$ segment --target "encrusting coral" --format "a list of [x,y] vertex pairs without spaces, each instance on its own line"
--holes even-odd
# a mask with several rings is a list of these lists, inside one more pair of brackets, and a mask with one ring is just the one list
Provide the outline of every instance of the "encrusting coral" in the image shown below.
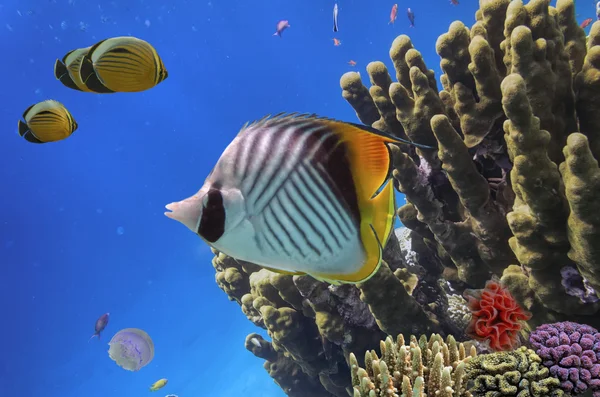
[[[246,348],[265,361],[265,368],[289,396],[378,396],[371,387],[400,395],[444,395],[456,372],[444,369],[430,356],[427,361],[440,376],[439,391],[423,369],[423,379],[408,373],[408,384],[384,363],[393,343],[386,340],[387,335],[454,335],[461,339],[464,332],[449,309],[448,295],[461,295],[465,289],[480,289],[496,275],[525,312],[530,312],[529,327],[566,320],[600,326],[600,301],[589,294],[600,295],[600,169],[597,161],[600,156],[600,22],[593,23],[588,40],[576,20],[574,0],[558,0],[553,8],[548,0],[481,0],[471,28],[456,20],[435,44],[441,60],[441,84],[405,34],[394,39],[389,54],[394,70],[391,75],[383,62],[372,62],[366,67],[371,87],[364,86],[359,73],[349,72],[341,76],[342,95],[355,110],[360,121],[395,136],[438,148],[434,150],[392,146],[394,186],[407,197],[397,214],[405,227],[393,234],[384,249],[384,260],[378,273],[362,284],[333,286],[308,277],[277,274],[215,251],[216,283],[255,325],[267,332],[270,342],[253,333],[246,342]],[[550,377],[536,354],[524,347],[515,351],[480,355],[469,363],[474,382],[473,396],[515,395],[518,390],[528,390],[524,395],[564,395],[557,378]],[[355,358],[366,354],[379,363],[366,362],[359,381]],[[501,368],[516,367],[505,375],[489,375],[499,364]],[[488,383],[492,390],[480,391]]]

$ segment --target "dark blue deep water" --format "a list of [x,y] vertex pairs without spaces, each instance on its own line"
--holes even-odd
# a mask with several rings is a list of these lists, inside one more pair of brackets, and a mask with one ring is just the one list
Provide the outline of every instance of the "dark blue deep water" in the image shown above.
[[[355,122],[355,112],[342,98],[338,80],[345,71],[358,70],[368,79],[365,68],[369,61],[382,60],[391,68],[388,51],[395,36],[407,33],[439,77],[439,58],[435,51],[436,38],[457,18],[471,26],[478,1],[464,0],[456,7],[447,0],[401,0],[395,25],[387,24],[393,1],[340,0],[339,33],[332,33],[332,0],[272,1],[167,1],[1,0],[0,5],[0,201],[0,397],[133,397],[149,395],[148,386],[162,377],[170,379],[168,385],[153,395],[176,394],[180,397],[221,396],[284,396],[257,359],[243,347],[246,334],[263,331],[253,326],[215,283],[210,250],[195,234],[163,215],[164,205],[195,194],[223,150],[246,121],[282,111],[308,112]],[[169,71],[169,79],[143,93],[95,94],[69,90],[53,77],[53,62],[71,49],[89,46],[102,39],[130,34],[154,44]],[[26,107],[48,98],[64,103],[79,123],[79,129],[65,141],[40,145],[30,144],[18,136],[16,125]],[[124,371],[107,356],[108,341],[118,330],[130,327],[144,329],[153,339],[156,351],[153,361],[139,372]],[[90,340],[96,318],[110,311],[110,322],[100,339]],[[579,20],[595,16],[592,0],[578,3]],[[272,36],[278,19],[288,19],[291,25],[280,38]],[[416,15],[416,28],[409,28],[405,8],[411,7]],[[347,64],[352,59],[358,63],[354,68]],[[333,37],[343,42],[334,47]]]

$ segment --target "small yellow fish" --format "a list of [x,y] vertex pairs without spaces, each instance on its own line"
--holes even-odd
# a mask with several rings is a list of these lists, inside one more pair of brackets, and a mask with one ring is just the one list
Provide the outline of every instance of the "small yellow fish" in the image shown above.
[[87,88],[83,82],[79,73],[81,62],[83,58],[88,52],[91,47],[87,47],[85,48],[75,49],[70,51],[60,60],[56,60],[54,68],[54,74],[56,78],[67,87],[76,90],[87,92],[94,92]]
[[305,274],[334,284],[363,282],[372,276],[380,266],[383,248],[392,232],[395,213],[395,194],[390,174],[391,156],[388,144],[406,144],[429,149],[433,148],[406,141],[367,126],[308,115],[283,114],[265,118],[245,126],[224,152],[201,188],[195,195],[179,202],[168,204],[165,215],[182,223],[216,249],[234,258],[254,263],[273,271],[286,274]]
[[36,143],[44,143],[62,140],[70,136],[78,127],[78,125],[69,111],[60,102],[53,100],[47,100],[30,106],[23,114],[24,122],[19,119],[18,126],[19,135],[29,142]]
[[89,90],[99,93],[126,92],[139,92],[152,88],[167,78],[168,73],[160,57],[154,47],[145,41],[134,37],[116,37],[103,40],[92,46],[82,60],[79,71],[82,81]]
[[166,385],[168,381],[166,378],[162,378],[151,385],[149,389],[151,391],[156,391],[160,389]]

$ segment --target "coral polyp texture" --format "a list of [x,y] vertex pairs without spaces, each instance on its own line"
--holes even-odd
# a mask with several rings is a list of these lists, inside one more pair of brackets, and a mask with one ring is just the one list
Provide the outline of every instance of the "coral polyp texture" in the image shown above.
[[491,349],[495,351],[508,350],[513,350],[519,346],[519,335],[524,321],[531,319],[531,314],[523,311],[511,294],[497,280],[491,280],[486,283],[485,288],[478,290],[465,290],[464,294],[468,301],[468,306],[471,311],[472,316],[466,330],[467,335],[481,341],[488,341]]
[[550,370],[550,374],[559,379],[562,389],[567,392],[575,394],[582,393],[589,389],[593,392],[593,397],[600,397],[600,333],[595,328],[585,325],[569,322],[560,322],[551,324],[544,324],[533,331],[530,336],[530,343],[542,360],[543,364]]
[[532,350],[523,346],[514,351],[504,352],[497,352],[478,356],[466,365],[466,381],[470,384],[469,391],[473,397],[510,396],[553,397],[571,396],[561,389],[559,380],[552,376],[549,370],[542,363],[541,358]]
[[353,397],[385,396],[389,397],[410,396],[419,397],[431,395],[442,397],[448,397],[471,396],[466,391],[466,385],[464,381],[466,363],[477,354],[473,345],[469,350],[461,343],[457,343],[453,337],[449,336],[446,341],[439,335],[435,334],[427,338],[424,334],[418,339],[411,335],[408,346],[403,336],[399,335],[395,341],[389,336],[380,344],[381,358],[373,351],[367,351],[364,358],[365,368],[361,368],[355,355],[351,353],[349,358],[351,369],[353,389]]
[[[463,370],[435,357],[423,358],[423,376],[391,369],[385,354],[391,350],[387,337],[436,334],[466,342],[464,324],[484,314],[464,315],[458,299],[464,291],[481,289],[496,276],[523,312],[504,310],[513,324],[524,322],[524,330],[565,320],[600,327],[600,170],[598,162],[600,151],[600,21],[592,24],[588,39],[576,19],[574,0],[559,0],[552,7],[549,0],[480,0],[474,23],[455,21],[434,44],[443,74],[437,78],[406,34],[396,37],[389,51],[391,70],[381,61],[368,63],[364,84],[361,74],[349,71],[340,78],[342,97],[355,109],[359,121],[392,135],[438,148],[432,151],[392,145],[394,186],[407,198],[397,213],[404,226],[391,235],[384,248],[383,261],[377,273],[361,284],[332,286],[309,277],[279,274],[215,251],[216,283],[262,333],[250,335],[245,347],[264,362],[265,369],[289,396],[350,396],[429,395],[518,396],[567,395],[563,369],[552,372],[535,352],[517,346],[516,329],[488,329],[474,345],[479,347],[478,357],[466,364],[464,379],[470,379],[472,390],[456,377]],[[367,354],[378,363],[366,362],[359,381],[356,358]],[[569,364],[554,364],[575,372],[575,359]],[[591,388],[586,372],[577,379]],[[402,350],[412,358],[420,356],[408,348]],[[583,389],[572,374],[573,388]],[[497,348],[514,350],[486,354]]]

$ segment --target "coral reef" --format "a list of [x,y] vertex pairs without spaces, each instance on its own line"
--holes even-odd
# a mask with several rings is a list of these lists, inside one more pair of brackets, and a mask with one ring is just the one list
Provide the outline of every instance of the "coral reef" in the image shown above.
[[491,280],[486,283],[485,288],[478,290],[465,290],[464,294],[468,301],[468,306],[471,311],[472,317],[466,331],[467,335],[481,341],[489,341],[489,347],[494,351],[512,350],[519,346],[519,333],[522,328],[522,322],[530,319],[531,314],[524,312],[510,293],[496,280]]
[[396,342],[389,336],[380,344],[381,358],[373,351],[367,351],[364,358],[365,368],[360,368],[355,354],[350,354],[350,361],[353,390],[353,397],[385,396],[390,397],[408,396],[421,397],[429,395],[434,395],[442,397],[452,397],[467,396],[464,379],[465,373],[465,364],[477,354],[473,346],[467,354],[466,346],[458,342],[450,335],[445,342],[440,335],[434,334],[427,338],[424,334],[418,339],[411,334],[409,345],[406,345],[403,335],[398,335]]
[[[548,0],[481,0],[471,28],[456,20],[434,45],[441,59],[441,85],[406,35],[395,38],[388,54],[394,69],[391,75],[383,62],[372,62],[367,66],[370,88],[363,84],[360,73],[350,72],[340,77],[342,95],[354,109],[361,122],[398,137],[437,147],[437,151],[392,146],[394,185],[407,199],[397,213],[404,226],[393,234],[384,249],[384,260],[377,274],[363,284],[332,286],[309,277],[278,274],[215,252],[216,283],[255,325],[265,330],[270,342],[253,333],[246,341],[246,348],[265,361],[265,369],[289,396],[380,396],[374,390],[407,395],[449,395],[448,386],[460,394],[456,369],[444,357],[444,368],[430,356],[420,359],[424,364],[422,375],[397,375],[385,356],[392,351],[419,358],[409,347],[401,348],[386,339],[387,335],[453,335],[459,340],[466,340],[457,299],[466,289],[479,289],[496,276],[523,310],[529,312],[528,327],[568,320],[600,327],[600,204],[596,198],[600,192],[600,42],[600,22],[593,23],[588,40],[576,21],[574,0],[558,0],[553,8]],[[469,362],[472,396],[527,395],[568,395],[535,353],[523,346],[515,351],[481,354]],[[359,381],[355,357],[360,357],[369,354]],[[514,344],[512,336],[498,344]],[[431,368],[437,377],[427,377]]]
[[[593,24],[587,46],[584,32],[576,22],[573,0],[559,0],[554,8],[548,0],[532,0],[528,3],[505,0],[481,0],[475,23],[470,29],[457,20],[437,41],[436,48],[440,58],[442,90],[438,93],[433,74],[407,36],[399,36],[392,44],[390,55],[398,82],[393,82],[383,62],[373,62],[367,66],[371,88],[363,86],[359,72],[347,72],[340,80],[343,95],[354,108],[360,120],[391,134],[438,147],[437,153],[394,147],[394,175],[399,190],[406,195],[407,203],[397,212],[405,226],[428,243],[426,248],[438,257],[444,278],[459,288],[471,287],[480,288],[492,275],[505,276],[506,286],[527,310],[532,312],[531,326],[568,317],[593,322],[600,306],[594,298],[582,298],[573,288],[564,286],[561,271],[566,266],[576,269],[589,287],[586,291],[597,291],[600,267],[595,250],[598,232],[596,202],[592,197],[600,189],[600,170],[594,157],[597,131],[594,120],[600,107],[594,93],[600,83],[599,63],[600,23]],[[520,265],[522,277],[518,277],[513,265]]]
[[589,389],[593,392],[593,397],[600,397],[600,333],[592,327],[571,322],[561,322],[550,324],[544,324],[533,331],[530,336],[530,341],[537,354],[541,357],[543,363],[549,370],[551,375],[556,377],[560,380],[561,388],[569,393],[582,393]]
[[521,396],[544,397],[553,397],[570,396],[561,389],[559,380],[550,375],[550,371],[542,364],[541,359],[534,351],[523,346],[514,351],[506,352],[498,352],[477,356],[466,364],[466,380],[469,385],[469,391],[474,397],[493,396]]

